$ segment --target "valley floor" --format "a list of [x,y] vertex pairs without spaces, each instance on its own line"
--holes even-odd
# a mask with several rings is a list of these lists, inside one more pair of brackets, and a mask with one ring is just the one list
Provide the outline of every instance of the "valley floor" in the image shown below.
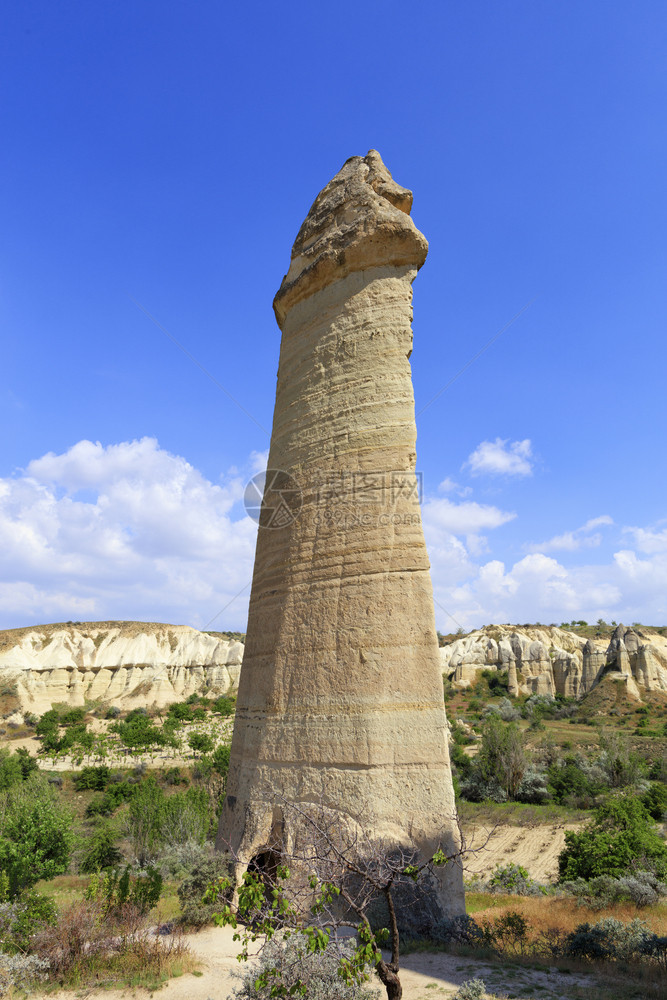
[[[516,963],[493,964],[451,954],[421,952],[405,956],[401,962],[401,978],[405,1000],[430,1000],[452,997],[462,982],[474,978],[482,978],[489,992],[517,998],[538,996],[543,1000],[594,1000],[611,995],[598,992],[593,977],[576,973],[567,974],[556,970],[527,968]],[[209,927],[195,934],[184,935],[184,939],[201,962],[200,975],[187,974],[170,980],[159,990],[158,996],[167,1000],[230,1000],[239,981],[235,974],[241,967],[236,958],[240,945],[233,940],[233,929]],[[58,1000],[117,1000],[128,1000],[132,997],[145,998],[149,995],[145,990],[92,990],[80,992],[63,991],[56,993]],[[49,1000],[54,994],[31,994],[32,1000]]]

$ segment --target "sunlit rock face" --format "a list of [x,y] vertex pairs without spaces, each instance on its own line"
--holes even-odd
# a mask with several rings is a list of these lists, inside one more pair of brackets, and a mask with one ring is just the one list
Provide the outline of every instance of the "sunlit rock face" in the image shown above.
[[104,622],[49,625],[0,632],[0,685],[15,687],[21,709],[37,714],[47,711],[56,702],[82,707],[86,702],[101,701],[127,708],[152,706],[162,707],[194,693],[228,694],[237,688],[243,649],[242,642],[201,632],[187,626],[134,622]]
[[511,696],[542,694],[581,698],[591,691],[603,678],[624,680],[630,697],[641,698],[642,689],[650,691],[667,691],[667,638],[654,630],[646,633],[619,624],[610,638],[586,639],[568,630],[552,626],[530,626],[492,625],[473,632],[444,646],[440,651],[442,673],[459,689],[474,684],[480,671],[484,669],[508,670],[508,692]]
[[[350,159],[317,197],[295,241],[290,267],[273,304],[282,335],[269,468],[288,474],[267,487],[258,540],[225,806],[220,821],[218,847],[233,849],[242,867],[268,850],[289,849],[304,836],[302,810],[324,808],[338,815],[340,823],[425,852],[456,849],[458,843],[431,581],[421,522],[415,464],[416,428],[409,356],[412,350],[412,283],[427,254],[427,242],[409,217],[413,195],[393,181],[377,151]],[[438,889],[445,911],[464,913],[461,869],[454,864],[444,869]]]

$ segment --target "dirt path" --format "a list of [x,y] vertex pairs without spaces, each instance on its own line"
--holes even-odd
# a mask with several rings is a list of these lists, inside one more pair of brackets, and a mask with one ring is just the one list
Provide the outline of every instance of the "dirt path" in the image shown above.
[[[537,995],[543,1000],[566,1000],[579,996],[577,988],[590,990],[595,984],[591,978],[577,975],[562,975],[554,969],[541,971],[514,965],[510,967],[495,966],[463,957],[441,953],[420,953],[406,956],[401,962],[401,978],[405,1000],[432,1000],[452,997],[462,982],[474,978],[482,978],[488,991],[518,997],[533,997]],[[197,976],[189,974],[170,980],[155,994],[160,1000],[230,1000],[239,980],[231,973],[244,967],[236,960],[239,947],[230,928],[208,928],[196,934],[186,935],[185,939],[201,963],[201,974]],[[149,995],[145,990],[110,990],[93,989],[74,992],[60,992],[55,995],[58,1000],[128,1000],[133,997],[143,1000]],[[53,1000],[54,995],[33,995],[31,1000]],[[379,995],[381,1000],[384,996],[383,990]]]

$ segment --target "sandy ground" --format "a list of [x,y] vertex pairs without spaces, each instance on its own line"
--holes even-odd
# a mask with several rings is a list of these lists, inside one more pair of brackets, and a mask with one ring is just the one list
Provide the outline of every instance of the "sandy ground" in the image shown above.
[[584,823],[572,824],[555,824],[526,827],[502,825],[492,830],[479,827],[473,833],[469,832],[468,846],[477,853],[471,854],[466,863],[466,877],[477,874],[489,876],[497,865],[519,864],[525,867],[533,878],[541,882],[554,881],[558,873],[558,856],[565,846],[565,831],[581,829]]
[[[556,969],[540,971],[512,964],[508,967],[495,966],[444,953],[421,953],[407,956],[401,962],[401,978],[405,1000],[431,1000],[453,996],[461,983],[472,978],[482,978],[489,992],[520,997],[538,996],[543,1000],[567,1000],[575,987],[589,989],[595,985],[593,978],[576,975],[562,975]],[[157,993],[161,1000],[230,1000],[238,983],[232,972],[243,968],[236,958],[240,945],[232,940],[233,932],[231,928],[208,928],[198,933],[184,936],[186,941],[201,962],[201,975],[187,974],[169,981]],[[145,990],[103,990],[93,989],[75,992],[60,992],[56,994],[57,1000],[119,1000],[134,997],[145,999],[148,995]],[[32,994],[33,1000],[48,1000],[55,995]],[[386,994],[381,990],[380,999]]]

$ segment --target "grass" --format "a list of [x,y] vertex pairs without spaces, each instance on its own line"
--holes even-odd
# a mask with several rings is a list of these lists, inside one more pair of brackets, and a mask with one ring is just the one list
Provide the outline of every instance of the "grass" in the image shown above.
[[[596,963],[570,958],[556,958],[551,955],[530,954],[530,944],[526,954],[500,954],[489,947],[435,946],[429,942],[408,942],[400,949],[404,955],[414,952],[445,951],[460,957],[461,963],[456,970],[469,978],[483,978],[490,995],[506,997],[542,997],[551,1000],[667,1000],[667,985],[663,973],[654,966],[637,964],[625,966],[619,963]],[[585,922],[594,923],[610,915],[626,923],[637,917],[645,921],[654,932],[663,935],[667,934],[667,903],[639,910],[632,904],[617,905],[612,908],[593,911],[571,899],[503,895],[469,892],[465,894],[467,911],[480,924],[493,924],[508,911],[519,912],[528,922],[530,940],[535,940],[543,933],[555,928],[562,934],[570,933],[577,925]],[[565,988],[561,977],[573,977]]]
[[[50,880],[37,883],[36,890],[53,900],[59,910],[64,907],[82,901],[84,897],[84,891],[89,881],[90,875],[61,875]],[[165,880],[158,905],[150,913],[150,919],[155,923],[163,923],[176,919],[180,916],[180,906],[177,894],[179,880]]]
[[627,923],[637,917],[645,921],[652,931],[662,936],[667,934],[667,902],[639,909],[632,903],[617,904],[612,907],[595,910],[579,904],[574,898],[562,897],[497,895],[477,892],[466,893],[467,912],[474,915],[478,923],[486,917],[494,920],[507,911],[518,912],[527,920],[532,933],[537,934],[555,927],[568,934],[579,924],[586,922],[594,923],[606,917],[613,917]]
[[590,810],[571,808],[555,804],[535,805],[516,802],[496,803],[488,801],[480,803],[475,803],[459,798],[457,805],[460,818],[465,828],[478,824],[529,827],[545,825],[584,822],[592,816]]

